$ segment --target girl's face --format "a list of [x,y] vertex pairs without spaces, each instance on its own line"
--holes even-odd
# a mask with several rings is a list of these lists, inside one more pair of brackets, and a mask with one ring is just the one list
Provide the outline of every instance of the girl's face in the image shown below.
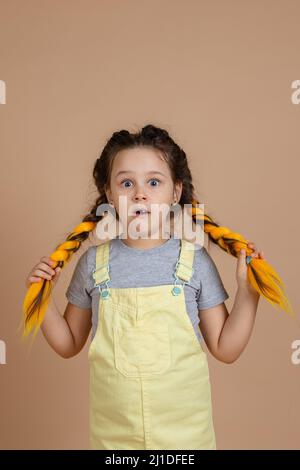
[[[106,193],[108,201],[113,204],[118,214],[123,228],[127,228],[128,237],[136,239],[140,237],[145,238],[152,237],[157,239],[162,237],[169,232],[169,223],[166,222],[168,217],[171,204],[180,200],[182,189],[182,183],[174,185],[168,164],[162,157],[159,152],[147,147],[139,147],[141,148],[126,149],[119,152],[115,157],[111,173],[110,186]],[[137,209],[144,209],[148,213],[136,215]]]

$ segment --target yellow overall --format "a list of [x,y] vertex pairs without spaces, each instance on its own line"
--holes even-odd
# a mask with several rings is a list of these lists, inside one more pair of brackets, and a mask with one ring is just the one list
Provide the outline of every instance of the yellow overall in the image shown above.
[[90,370],[90,449],[128,450],[153,449],[163,450],[192,449],[216,449],[215,435],[212,414],[210,379],[206,354],[198,340],[187,312],[185,302],[184,285],[192,276],[194,253],[194,244],[182,239],[179,259],[176,264],[173,284],[134,288],[110,288],[109,259],[110,240],[98,246],[96,252],[96,266],[92,276],[100,293],[97,330],[89,348],[88,355]]

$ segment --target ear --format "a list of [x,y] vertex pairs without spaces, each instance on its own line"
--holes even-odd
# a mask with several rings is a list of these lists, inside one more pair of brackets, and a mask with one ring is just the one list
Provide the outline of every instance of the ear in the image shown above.
[[176,198],[177,203],[178,203],[181,197],[182,193],[182,189],[183,185],[182,182],[178,182],[175,184],[174,191],[174,201]]

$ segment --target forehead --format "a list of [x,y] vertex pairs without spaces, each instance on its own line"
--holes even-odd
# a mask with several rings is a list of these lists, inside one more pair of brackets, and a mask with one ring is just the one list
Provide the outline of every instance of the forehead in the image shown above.
[[170,175],[170,172],[168,164],[165,160],[161,152],[156,149],[145,147],[140,148],[124,149],[117,153],[114,159],[112,170],[112,176],[116,176],[120,173],[124,175],[126,171],[129,174],[145,174],[157,171],[166,176]]

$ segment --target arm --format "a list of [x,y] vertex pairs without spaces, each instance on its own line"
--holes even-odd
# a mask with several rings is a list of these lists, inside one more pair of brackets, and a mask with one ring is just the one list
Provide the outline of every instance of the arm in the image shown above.
[[[225,303],[223,303],[211,308],[203,310],[199,310],[200,328],[209,350],[218,359],[223,362],[230,363],[234,362],[241,354],[245,348],[250,338],[254,325],[260,296],[247,280],[247,266],[245,256],[245,250],[241,250],[239,253],[236,274],[238,285],[233,307],[229,316]],[[263,252],[257,252],[253,243],[249,242],[248,245],[255,250],[250,256],[254,257],[264,258]]]
[[259,298],[258,292],[239,287],[237,290],[233,307],[229,315],[225,303],[223,303],[211,308],[203,310],[199,310],[200,326],[201,331],[208,348],[214,357],[219,360],[226,363],[232,363],[239,357],[245,348],[250,338],[254,326]]
[[69,302],[68,303],[63,316],[60,313],[54,301],[54,300],[52,295],[48,308],[42,324],[41,329],[49,345],[63,358],[70,358],[79,353],[85,344],[90,332],[92,324],[91,319],[92,313],[91,309],[82,309]]

